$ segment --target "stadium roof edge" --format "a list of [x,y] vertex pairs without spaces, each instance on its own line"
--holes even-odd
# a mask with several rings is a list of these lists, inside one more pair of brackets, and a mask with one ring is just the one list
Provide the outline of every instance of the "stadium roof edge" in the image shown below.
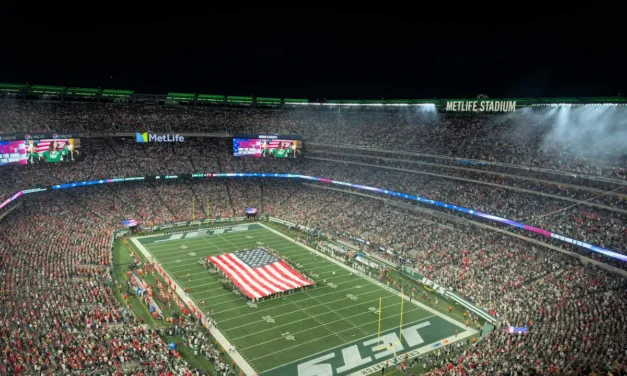
[[627,105],[627,97],[582,97],[560,98],[451,98],[417,99],[343,99],[316,100],[257,96],[235,96],[204,94],[171,92],[159,95],[136,93],[132,90],[126,90],[91,88],[22,84],[0,83],[0,94],[34,96],[42,95],[61,96],[72,98],[73,96],[82,97],[87,94],[93,97],[114,98],[125,98],[146,96],[159,97],[164,99],[189,101],[210,102],[217,103],[221,102],[243,104],[252,104],[256,103],[272,105],[293,104],[305,105],[354,106],[391,106],[434,105],[438,107],[444,107],[447,102],[467,102],[500,101],[516,102],[516,107],[531,106],[560,105]]

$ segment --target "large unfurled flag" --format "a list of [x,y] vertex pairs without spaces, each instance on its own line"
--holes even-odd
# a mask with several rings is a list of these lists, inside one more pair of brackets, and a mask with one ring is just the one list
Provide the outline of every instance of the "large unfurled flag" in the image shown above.
[[275,256],[262,249],[254,249],[252,250],[242,251],[215,256],[208,257],[209,261],[216,265],[220,270],[224,272],[233,283],[251,299],[264,297],[284,291],[314,284]]

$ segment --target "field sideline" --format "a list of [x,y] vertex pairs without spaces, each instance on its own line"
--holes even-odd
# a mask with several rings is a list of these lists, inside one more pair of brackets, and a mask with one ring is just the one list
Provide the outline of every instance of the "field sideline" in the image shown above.
[[[187,298],[181,288],[192,288],[189,296],[197,308],[208,314],[212,309],[218,330],[211,330],[223,347],[235,347],[235,353],[230,354],[247,375],[286,375],[301,376],[366,375],[377,371],[386,360],[409,353],[413,356],[473,335],[476,331],[416,301],[410,303],[406,296],[403,304],[399,293],[365,276],[358,275],[349,267],[322,255],[275,230],[258,223],[249,223],[218,229],[209,229],[169,235],[155,235],[132,238],[132,243],[145,255],[159,263],[177,285],[180,296]],[[317,287],[289,295],[286,302],[276,299],[247,304],[244,298],[224,288],[216,273],[207,270],[198,262],[202,258],[256,247],[258,242],[262,242],[293,262],[303,265],[308,274],[313,271],[319,275]],[[382,301],[380,340],[378,344],[379,296]],[[401,304],[403,306],[401,331]]]

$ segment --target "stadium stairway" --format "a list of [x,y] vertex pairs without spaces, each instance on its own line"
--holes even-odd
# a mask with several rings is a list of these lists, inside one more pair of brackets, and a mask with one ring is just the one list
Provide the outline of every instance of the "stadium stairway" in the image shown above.
[[[459,181],[503,189],[516,192],[536,195],[583,205],[620,213],[627,214],[627,210],[622,209],[615,207],[597,203],[587,200],[576,199],[566,196],[559,195],[502,184],[500,184],[462,177],[445,174],[440,174],[426,171],[372,164],[352,161],[315,157],[307,157],[308,159],[324,161],[336,163],[349,164],[393,171],[430,176],[443,179]],[[598,192],[619,197],[627,197],[619,192],[610,192],[597,190]],[[399,160],[405,162],[426,164],[422,162]],[[571,186],[577,189],[583,188],[579,186]],[[452,168],[449,165],[445,168]],[[519,178],[517,175],[515,178]]]
[[109,142],[110,140],[105,139],[105,142],[103,143],[110,151],[111,149],[111,155],[114,155],[119,158],[121,157],[116,148],[111,144],[112,142],[113,141]]
[[109,188],[114,194],[114,195],[118,197],[118,199],[124,203],[124,204],[133,208],[133,210],[136,210],[137,207],[134,202],[128,200],[116,190],[113,186],[114,185],[105,185],[105,187]]
[[155,190],[155,196],[158,197],[158,198],[162,204],[168,211],[172,216],[173,218],[177,218],[177,217],[170,207],[159,193],[157,189],[154,184],[149,184],[149,186]]
[[186,181],[191,191],[192,191],[194,202],[198,203],[198,204],[201,208],[205,218],[207,218],[208,212],[207,214],[206,207],[202,205],[202,203],[197,194],[194,188],[194,184],[190,181]]
[[[229,202],[229,204],[232,210],[233,216],[234,217],[236,216],[236,212],[233,203],[233,201],[231,193],[229,189],[228,179],[223,179],[223,183],[226,189]],[[216,164],[217,162],[219,172],[222,173],[224,172],[220,163],[219,157],[217,160],[216,158]]]
[[[190,162],[192,169],[193,172],[195,172],[199,171],[197,168],[197,167],[194,163],[194,158],[192,158],[194,157],[190,158]],[[202,171],[201,169],[200,172],[201,171]]]
[[264,184],[263,179],[260,183],[260,191],[259,204],[258,209],[259,207],[259,213],[262,214],[264,209]]
[[[95,212],[95,211],[88,207],[84,209],[86,209],[87,213],[90,213],[94,218],[103,219],[103,214]],[[61,192],[72,199],[78,201],[78,200],[75,194],[73,194],[66,190],[62,190]]]

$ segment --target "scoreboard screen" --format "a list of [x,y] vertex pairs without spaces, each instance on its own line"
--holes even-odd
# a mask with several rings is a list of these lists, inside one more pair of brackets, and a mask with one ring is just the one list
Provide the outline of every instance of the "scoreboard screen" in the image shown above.
[[0,141],[0,167],[4,166],[33,164],[44,163],[50,163],[73,162],[81,160],[82,156],[80,150],[80,138],[62,139],[56,139],[37,139]]
[[233,144],[234,156],[238,157],[243,156],[265,158],[303,158],[303,141],[300,137],[296,136],[266,135],[236,135],[233,140]]

